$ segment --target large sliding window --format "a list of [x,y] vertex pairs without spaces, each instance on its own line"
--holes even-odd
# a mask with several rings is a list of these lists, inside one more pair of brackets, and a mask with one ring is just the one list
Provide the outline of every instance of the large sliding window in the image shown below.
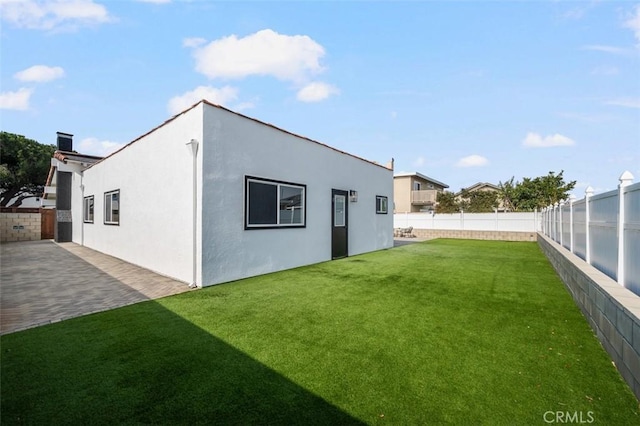
[[104,223],[111,225],[119,225],[120,208],[119,207],[119,190],[116,190],[105,193],[104,200]]
[[94,221],[94,196],[86,196],[88,197],[84,197],[83,212],[83,219],[84,223],[93,223]]
[[275,228],[288,227],[305,227],[306,211],[306,185],[291,183],[247,176],[245,180],[245,229]]

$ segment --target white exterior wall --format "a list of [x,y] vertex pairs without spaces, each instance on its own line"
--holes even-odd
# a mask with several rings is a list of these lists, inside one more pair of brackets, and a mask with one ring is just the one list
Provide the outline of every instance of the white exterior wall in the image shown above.
[[[192,156],[190,148],[184,145],[192,139],[202,140],[202,103],[151,132],[103,161],[84,171],[82,175],[74,172],[72,199],[73,241],[86,246],[151,270],[187,282],[192,282]],[[104,193],[120,189],[120,224],[116,225],[104,225]],[[84,196],[94,195],[95,199],[95,215],[93,224],[83,224],[83,194],[80,184],[84,184]]]
[[[358,191],[358,202],[348,204],[348,253],[351,255],[393,247],[393,172],[387,169],[222,109],[204,104],[203,160],[202,284],[209,285],[324,261],[331,259],[331,189]],[[245,175],[306,185],[306,228],[244,230]],[[387,196],[390,210],[387,214],[376,214],[375,195]]]

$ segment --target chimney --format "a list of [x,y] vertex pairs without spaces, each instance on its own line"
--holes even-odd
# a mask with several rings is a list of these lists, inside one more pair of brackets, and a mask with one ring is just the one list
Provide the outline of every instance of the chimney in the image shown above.
[[386,164],[386,168],[387,168],[393,171],[394,169],[394,158],[390,158],[392,159]]
[[61,132],[57,132],[57,148],[60,152],[61,151],[73,152],[73,136],[74,135]]

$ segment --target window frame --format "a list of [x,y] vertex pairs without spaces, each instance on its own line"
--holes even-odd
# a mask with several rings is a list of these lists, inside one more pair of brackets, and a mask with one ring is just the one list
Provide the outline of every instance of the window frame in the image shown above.
[[[104,193],[104,224],[107,225],[119,226],[120,222],[120,213],[121,209],[120,208],[120,189],[109,191]],[[118,214],[118,221],[111,220],[113,219],[113,213],[114,209],[112,208],[113,204],[113,195],[118,194],[118,206],[117,210]],[[111,210],[108,214],[107,209],[107,197],[111,197],[109,204]]]
[[[303,184],[265,178],[253,176],[245,175],[244,186],[244,230],[271,229],[296,228],[306,228],[307,200],[307,185]],[[255,182],[261,184],[272,185],[276,187],[277,198],[275,203],[276,207],[276,223],[262,224],[249,224],[250,212],[250,207],[249,190],[250,182]],[[289,224],[280,222],[281,187],[283,186],[302,189],[301,200],[301,204],[302,212],[301,217],[302,223]]]
[[[83,223],[94,223],[95,215],[95,196],[93,195],[83,197]],[[91,204],[91,209],[89,209],[87,204],[90,200]]]
[[[388,201],[388,197],[386,196],[376,195],[376,214],[388,214],[389,206]],[[383,200],[384,202],[384,208],[382,208],[383,206]]]

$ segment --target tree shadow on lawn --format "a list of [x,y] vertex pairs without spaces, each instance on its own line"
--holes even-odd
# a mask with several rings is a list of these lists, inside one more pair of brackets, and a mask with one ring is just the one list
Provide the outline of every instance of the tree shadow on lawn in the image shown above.
[[1,415],[3,424],[133,424],[137,423],[176,424],[364,424],[358,420],[221,340],[154,302],[150,301],[105,312],[69,320],[0,337],[2,354],[1,364]]

